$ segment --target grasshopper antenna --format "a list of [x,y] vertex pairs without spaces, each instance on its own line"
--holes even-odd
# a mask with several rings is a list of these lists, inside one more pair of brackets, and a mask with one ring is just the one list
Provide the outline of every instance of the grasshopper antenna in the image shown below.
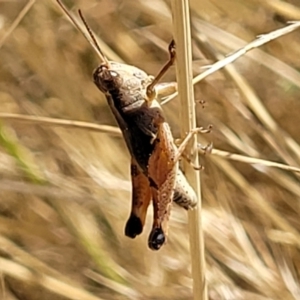
[[78,11],[81,19],[83,23],[89,34],[87,35],[86,33],[78,22],[70,13],[64,5],[60,0],[56,0],[58,4],[63,11],[68,17],[73,24],[82,34],[88,42],[93,48],[99,57],[101,61],[108,65],[109,67],[109,62],[101,50],[101,49],[95,38],[95,37],[83,16],[80,10]]
[[94,47],[97,49],[98,55],[99,53],[101,57],[103,61],[104,62],[105,62],[108,67],[110,65],[108,60],[104,54],[103,53],[93,33],[91,29],[88,25],[80,9],[78,11],[80,17],[88,32],[91,39],[92,39]]

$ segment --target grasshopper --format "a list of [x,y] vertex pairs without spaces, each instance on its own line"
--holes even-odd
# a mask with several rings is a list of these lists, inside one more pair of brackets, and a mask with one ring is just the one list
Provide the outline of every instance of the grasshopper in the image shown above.
[[175,58],[175,45],[173,40],[169,46],[170,58],[160,71],[156,77],[150,76],[139,68],[125,64],[108,60],[102,52],[91,30],[79,10],[79,14],[89,34],[88,36],[81,30],[78,24],[59,0],[56,1],[75,25],[84,35],[96,50],[102,61],[93,74],[93,80],[100,91],[105,94],[109,106],[122,132],[126,144],[131,156],[131,175],[132,189],[131,212],[125,227],[125,235],[133,238],[142,233],[149,204],[152,199],[154,214],[153,224],[148,240],[149,249],[158,250],[166,241],[168,228],[168,221],[173,201],[180,206],[186,209],[194,208],[197,204],[197,198],[194,191],[179,168],[179,159],[185,147],[177,148],[169,126],[157,98],[167,93],[175,87],[174,83],[166,84],[157,83],[174,62]]

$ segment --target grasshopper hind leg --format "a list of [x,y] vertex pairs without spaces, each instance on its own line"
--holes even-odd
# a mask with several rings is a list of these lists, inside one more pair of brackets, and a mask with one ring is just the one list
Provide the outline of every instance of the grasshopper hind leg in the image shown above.
[[162,200],[160,192],[154,188],[152,188],[153,194],[153,203],[154,219],[153,226],[148,239],[148,247],[152,250],[158,250],[164,245],[167,240],[168,228],[168,223],[171,210],[171,203],[167,204],[165,203],[162,207],[160,201]]
[[140,171],[138,166],[136,162],[132,158],[131,167],[132,189],[132,204],[130,216],[126,224],[125,229],[125,235],[131,238],[135,238],[138,235],[142,233],[144,225],[148,207],[151,199],[151,191],[149,181],[147,177]]
[[[149,236],[148,243],[149,248],[153,250],[159,250],[166,241],[167,237],[167,223],[169,218],[171,207],[171,203],[165,205],[166,209],[163,214],[159,206],[162,201],[161,196],[165,193],[166,189],[162,185],[160,192],[152,188],[153,194],[154,216],[154,225],[152,230]],[[187,210],[192,209],[197,206],[197,197],[192,187],[190,186],[181,170],[178,168],[176,177],[175,186],[173,192],[173,200],[176,204],[182,207]],[[172,194],[169,188],[169,197],[172,198]]]

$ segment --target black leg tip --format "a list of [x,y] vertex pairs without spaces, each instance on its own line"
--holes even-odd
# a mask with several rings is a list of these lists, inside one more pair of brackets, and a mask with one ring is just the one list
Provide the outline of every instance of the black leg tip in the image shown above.
[[125,227],[125,234],[127,237],[134,238],[138,235],[142,233],[143,227],[141,220],[136,216],[135,215],[131,215],[128,220]]
[[155,250],[159,250],[163,244],[164,244],[166,239],[163,230],[160,228],[156,228],[151,231],[148,241],[148,245],[150,249]]

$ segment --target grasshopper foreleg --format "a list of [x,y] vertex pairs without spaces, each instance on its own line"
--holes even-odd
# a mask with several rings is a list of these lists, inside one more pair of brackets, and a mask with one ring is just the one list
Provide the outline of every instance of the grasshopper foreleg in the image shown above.
[[156,98],[157,94],[157,92],[156,87],[159,81],[168,70],[174,63],[176,55],[175,46],[175,42],[173,39],[169,45],[169,49],[168,47],[170,57],[169,58],[169,59],[156,76],[151,83],[147,86],[146,90],[146,94],[147,98],[146,100],[150,103]]

